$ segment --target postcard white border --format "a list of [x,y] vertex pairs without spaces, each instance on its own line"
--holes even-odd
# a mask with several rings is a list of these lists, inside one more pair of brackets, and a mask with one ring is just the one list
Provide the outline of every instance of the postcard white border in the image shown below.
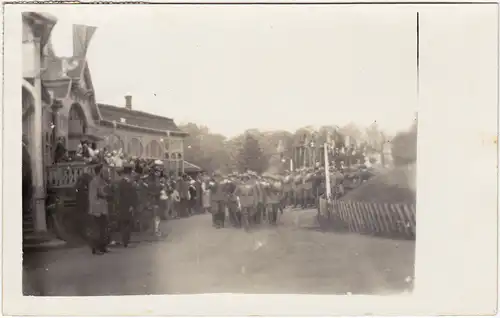
[[[392,296],[236,295],[228,294],[192,296],[52,297],[23,297],[21,289],[21,214],[20,190],[21,186],[21,142],[20,98],[21,94],[21,15],[21,11],[43,11],[43,5],[18,5],[5,7],[3,114],[3,232],[3,314],[42,315],[241,315],[353,315],[492,314],[496,311],[497,297],[497,188],[498,50],[498,8],[496,4],[452,5],[410,5],[421,12],[422,30],[432,30],[433,37],[422,38],[421,95],[419,106],[418,175],[418,223],[415,291],[412,295]],[[473,45],[459,45],[464,41]]]

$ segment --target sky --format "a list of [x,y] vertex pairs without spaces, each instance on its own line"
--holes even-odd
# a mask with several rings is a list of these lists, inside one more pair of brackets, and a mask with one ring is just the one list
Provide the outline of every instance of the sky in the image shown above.
[[342,126],[351,122],[361,126],[367,126],[375,121],[389,133],[408,129],[416,111],[416,58],[415,11],[404,7],[390,6],[253,6],[125,5],[121,6],[73,5],[43,5],[42,10],[56,16],[58,21],[51,36],[56,55],[72,56],[72,24],[85,24],[97,27],[87,55],[97,102],[123,106],[126,93],[133,95],[133,108],[173,118],[177,124],[192,122],[208,126],[212,131],[231,137],[250,129],[294,131],[305,126],[337,125]]

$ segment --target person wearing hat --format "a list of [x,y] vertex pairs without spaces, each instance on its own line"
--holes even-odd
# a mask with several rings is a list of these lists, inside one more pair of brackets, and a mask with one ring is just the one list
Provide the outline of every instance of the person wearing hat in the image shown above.
[[269,184],[267,188],[267,202],[269,213],[268,218],[270,224],[275,225],[277,224],[277,220],[278,212],[280,208],[282,192],[283,188],[282,182],[275,176],[270,176],[266,179]]
[[242,174],[241,181],[237,186],[235,193],[238,209],[237,220],[238,225],[243,225],[245,230],[249,230],[252,223],[254,223],[254,218],[256,213],[257,191],[255,182],[252,182],[249,174]]
[[225,181],[222,175],[218,172],[214,172],[213,177],[212,196],[211,196],[213,204],[212,215],[212,222],[214,227],[219,228],[224,227],[225,216],[226,200],[226,195],[224,192]]
[[303,171],[303,183],[302,204],[302,208],[305,209],[310,205],[310,203],[312,195],[312,175],[309,168]]
[[228,214],[228,218],[231,224],[236,227],[239,227],[241,223],[241,216],[240,214],[241,210],[241,206],[239,194],[239,189],[242,183],[239,179],[234,178],[228,180],[225,186],[225,191],[227,195],[226,201],[226,205]]
[[169,195],[168,204],[168,208],[169,214],[172,219],[176,219],[179,218],[179,213],[180,195],[178,190],[176,189],[178,188],[177,183],[175,180],[170,180]]
[[304,175],[303,174],[303,170],[301,170],[296,173],[294,180],[295,186],[295,199],[296,197],[295,203],[295,207],[302,207],[303,205],[303,193],[304,188],[303,183],[304,183],[303,179]]
[[148,203],[152,209],[152,215],[153,231],[156,236],[161,236],[160,227],[161,220],[160,215],[160,205],[161,207],[160,197],[162,188],[160,180],[162,173],[161,169],[162,165],[153,162],[153,165],[149,167],[149,172],[146,178],[147,187],[148,195]]
[[259,183],[260,183],[260,187],[261,193],[263,200],[261,204],[262,208],[261,209],[262,213],[259,217],[263,220],[268,220],[269,222],[269,216],[271,204],[271,202],[269,202],[270,198],[270,190],[271,186],[272,178],[269,174],[263,174]]
[[197,213],[197,204],[198,194],[197,190],[196,181],[189,176],[187,177],[189,196],[189,209],[190,215]]
[[211,178],[207,175],[203,174],[201,181],[202,204],[203,212],[206,213],[211,213],[211,194],[213,182]]
[[138,195],[137,190],[134,185],[134,182],[131,175],[132,175],[133,166],[129,164],[124,164],[122,169],[119,172],[120,179],[118,182],[118,199],[117,206],[119,222],[119,227],[123,246],[128,247],[131,235],[133,225],[134,213],[137,207],[138,201]]
[[260,224],[266,216],[267,210],[266,212],[267,200],[267,194],[265,189],[266,185],[265,179],[263,175],[259,175],[255,174],[253,181],[255,183],[256,197],[257,195],[256,204],[256,211],[255,215],[252,220],[256,224]]
[[108,200],[110,196],[106,179],[105,170],[101,164],[94,168],[95,175],[90,182],[88,189],[89,207],[89,211],[91,226],[91,236],[89,242],[93,254],[100,255],[108,251],[107,248],[107,239],[108,211]]
[[190,206],[191,194],[189,190],[190,184],[188,176],[185,174],[179,178],[178,183],[178,187],[180,196],[179,211],[180,217],[187,217],[191,214],[190,211]]

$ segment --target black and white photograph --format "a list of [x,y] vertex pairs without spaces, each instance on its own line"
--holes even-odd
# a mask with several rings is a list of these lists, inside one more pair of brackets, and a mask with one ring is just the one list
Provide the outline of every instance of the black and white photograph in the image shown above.
[[[16,18],[23,35],[17,59],[21,62],[21,137],[4,130],[4,138],[22,140],[21,185],[22,211],[10,210],[22,216],[22,296],[51,297],[233,294],[272,295],[411,296],[421,277],[416,270],[416,248],[428,227],[421,228],[417,212],[429,215],[428,205],[419,206],[425,180],[435,185],[446,182],[451,173],[444,160],[435,163],[443,172],[427,178],[429,160],[423,159],[430,133],[419,133],[433,121],[441,120],[446,131],[446,119],[427,114],[420,103],[430,103],[431,82],[430,67],[438,68],[426,48],[438,45],[429,25],[432,11],[409,5],[237,5],[233,4],[207,5],[84,5],[25,5]],[[464,162],[464,169],[481,169]],[[483,58],[494,63],[491,53]],[[477,186],[464,184],[471,192]],[[469,19],[478,23],[480,14]]]

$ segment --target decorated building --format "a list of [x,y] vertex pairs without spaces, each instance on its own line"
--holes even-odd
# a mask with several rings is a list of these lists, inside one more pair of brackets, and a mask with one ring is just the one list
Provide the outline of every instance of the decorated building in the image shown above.
[[127,95],[123,106],[97,104],[89,66],[86,59],[87,49],[96,28],[82,25],[73,25],[73,57],[59,57],[54,53],[50,40],[50,34],[58,19],[52,16],[33,12],[24,12],[23,17],[23,85],[22,91],[23,127],[23,232],[45,233],[48,229],[49,220],[46,209],[48,194],[52,193],[59,197],[71,200],[74,195],[73,186],[81,175],[90,169],[82,162],[55,162],[55,148],[58,143],[62,144],[68,153],[76,152],[79,144],[83,140],[94,142],[101,148],[105,147],[112,150],[122,150],[125,154],[137,157],[163,160],[167,171],[173,174],[183,173],[186,165],[193,172],[200,168],[184,162],[183,139],[188,135],[179,129],[173,119],[135,110],[132,106],[132,96]]

